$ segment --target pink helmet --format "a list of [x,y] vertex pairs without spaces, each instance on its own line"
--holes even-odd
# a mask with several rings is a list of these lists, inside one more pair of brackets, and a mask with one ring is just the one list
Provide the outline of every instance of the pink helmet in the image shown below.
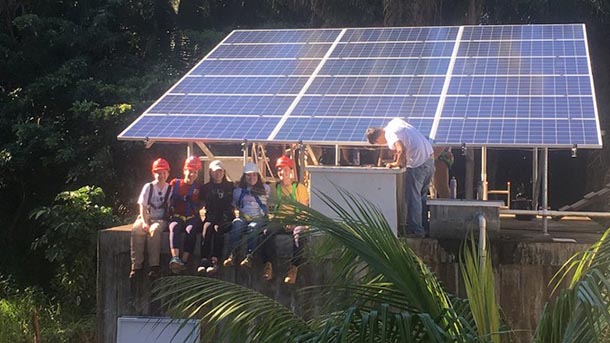
[[168,162],[164,159],[163,158],[159,158],[153,162],[151,170],[153,174],[154,173],[155,173],[162,170],[167,170],[169,173],[170,169],[170,166]]
[[294,161],[287,156],[283,155],[277,159],[275,167],[278,168],[286,167],[287,166],[291,168],[292,169],[294,169]]
[[198,171],[202,169],[202,165],[201,162],[197,156],[190,156],[185,160],[184,167],[183,169],[194,170]]

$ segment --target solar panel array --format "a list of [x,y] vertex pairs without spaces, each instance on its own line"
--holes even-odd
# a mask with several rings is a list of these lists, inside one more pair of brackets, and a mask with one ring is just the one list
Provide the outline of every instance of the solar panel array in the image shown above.
[[196,66],[121,134],[120,139],[167,141],[273,141],[356,145],[365,143],[364,132],[369,126],[383,126],[396,116],[405,119],[438,145],[461,145],[561,147],[602,147],[584,24],[563,25],[489,26],[328,29],[312,30],[268,30],[234,31]]

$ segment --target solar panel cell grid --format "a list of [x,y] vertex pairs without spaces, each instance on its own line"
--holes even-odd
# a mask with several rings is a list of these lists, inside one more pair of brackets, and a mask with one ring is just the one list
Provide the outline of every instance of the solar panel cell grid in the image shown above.
[[294,116],[340,116],[356,118],[361,117],[371,117],[392,118],[413,115],[411,116],[433,118],[437,107],[439,97],[357,97],[335,96],[330,97],[316,96],[304,96],[296,107],[292,114]]
[[432,42],[428,43],[391,43],[349,44],[338,44],[330,58],[362,58],[403,57],[407,56],[412,58],[425,57],[450,57],[454,46],[454,42]]
[[[367,128],[373,126],[379,127],[387,124],[387,120],[372,118],[350,118],[348,121],[343,118],[290,118],[286,122],[276,137],[277,140],[287,140],[291,141],[303,139],[334,142],[355,141],[359,141],[364,139],[364,133]],[[429,133],[432,123],[432,119],[423,120],[421,119],[415,119],[410,122],[421,131]]]
[[235,31],[224,43],[287,43],[312,42],[333,42],[339,34],[341,30],[337,29],[329,29],[327,30],[275,30]]
[[601,146],[597,111],[594,101],[591,72],[583,24],[531,25],[303,30],[236,30],[183,79],[150,108],[119,137],[128,139],[207,140],[273,140],[364,144],[363,131],[370,126],[383,126],[393,117],[402,117],[440,144],[464,144],[510,146]]
[[477,57],[475,56],[494,57],[534,57],[547,56],[551,57],[574,56],[586,56],[584,41],[569,41],[486,41],[462,42],[458,52],[458,56]]
[[449,58],[442,59],[393,59],[387,60],[381,59],[335,60],[331,59],[326,61],[319,73],[320,76],[329,75],[335,76],[340,75],[358,75],[360,76],[373,75],[381,76],[386,75],[392,75],[396,76],[403,75],[436,75],[445,76],[447,71],[450,60]]
[[534,96],[543,95],[563,96],[570,95],[590,95],[591,91],[588,76],[500,76],[496,77],[492,76],[488,77],[459,77],[457,76],[452,78],[448,92],[449,95],[503,95],[507,96],[516,95],[530,95]]
[[357,94],[368,95],[440,95],[442,87],[444,83],[444,77],[404,77],[402,78],[394,77],[318,77],[307,90],[307,94],[346,94],[353,95]]
[[468,26],[464,28],[462,39],[465,40],[529,40],[552,39],[578,39],[582,40],[584,38],[582,29],[582,25],[578,24],[570,25],[571,24],[564,24],[560,25],[523,25],[519,26],[515,25],[499,26]]
[[156,114],[218,114],[249,115],[283,115],[294,99],[294,97],[284,96],[280,97],[248,96],[207,96],[185,95],[167,95],[159,102],[149,109],[147,113]]
[[[143,138],[152,137],[172,138],[179,137],[182,139],[195,139],[203,135],[207,137],[225,139],[242,140],[244,135],[251,137],[259,137],[256,139],[264,139],[268,136],[279,121],[279,118],[261,117],[251,117],[247,119],[235,117],[193,116],[183,116],[177,115],[172,117],[160,116],[150,116],[140,118],[132,127],[131,131],[134,136]],[[231,127],[231,131],[226,130],[227,127]]]
[[194,93],[219,94],[297,94],[303,87],[308,78],[304,77],[283,77],[256,77],[249,78],[227,77],[187,77],[176,86],[171,93],[183,93],[190,94]]
[[514,58],[456,58],[453,75],[469,75],[473,74],[504,75],[551,75],[574,74],[588,75],[588,63],[586,57],[561,57],[559,58],[551,57],[545,58],[522,58],[518,59]]
[[330,44],[282,44],[278,45],[274,44],[263,44],[261,45],[222,45],[209,56],[211,58],[259,58],[263,59],[278,58],[322,58],[330,47]]
[[363,42],[386,41],[426,41],[449,40],[455,40],[458,31],[458,27],[417,27],[413,28],[390,28],[368,29],[352,29],[348,30],[341,40],[343,42]]
[[276,75],[280,76],[299,75],[307,76],[311,75],[320,62],[320,60],[207,60],[198,66],[190,75],[212,76],[243,75]]

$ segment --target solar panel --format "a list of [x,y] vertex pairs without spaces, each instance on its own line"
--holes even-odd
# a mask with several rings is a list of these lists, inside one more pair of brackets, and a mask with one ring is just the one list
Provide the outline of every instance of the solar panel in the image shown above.
[[279,116],[283,115],[295,98],[288,96],[248,96],[240,95],[234,96],[182,94],[168,94],[160,101],[154,105],[147,111],[147,115],[161,114],[171,116],[181,114],[207,115],[211,116],[216,115],[233,115],[237,116],[246,115],[264,115]]
[[383,126],[396,116],[407,120],[438,145],[459,145],[565,147],[602,147],[584,24],[562,25],[532,25],[385,28],[360,28],[305,30],[236,30],[228,36],[140,117],[119,135],[119,139],[169,141],[275,141],[355,145],[365,144],[364,132],[368,126]]
[[601,147],[601,139],[585,34],[584,25],[533,25],[525,26],[464,27],[442,110],[437,120],[438,124],[434,137],[437,143],[453,143],[461,141],[467,144],[511,146],[578,146]]

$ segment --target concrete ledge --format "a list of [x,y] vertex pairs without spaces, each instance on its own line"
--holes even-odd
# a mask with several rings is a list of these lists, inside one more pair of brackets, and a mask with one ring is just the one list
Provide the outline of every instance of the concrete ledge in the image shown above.
[[492,235],[500,231],[500,225],[499,208],[504,204],[500,201],[461,200],[459,199],[433,199],[426,202],[430,209],[430,228],[429,233],[431,238],[448,239],[465,239],[471,231],[478,232],[478,216],[483,215],[486,220],[487,231]]
[[[145,265],[142,275],[131,283],[128,277],[130,270],[130,244],[131,224],[103,230],[98,233],[97,294],[97,343],[114,343],[116,338],[117,318],[121,316],[164,316],[163,312],[159,305],[151,301],[151,281],[146,276],[148,269]],[[283,232],[274,236],[275,250],[275,258],[273,262],[274,276],[270,282],[262,279],[263,267],[260,257],[256,254],[252,269],[233,267],[227,268],[221,267],[215,277],[254,289],[278,301],[300,314],[312,310],[302,306],[301,294],[297,292],[298,288],[308,285],[324,283],[321,278],[325,277],[324,271],[320,271],[308,264],[300,267],[296,285],[287,285],[282,282],[292,259],[292,234]],[[171,275],[168,267],[169,259],[169,232],[163,232],[160,264],[162,277]],[[199,239],[192,257],[188,260],[186,275],[194,275],[200,260]],[[221,258],[228,256],[226,250]]]
[[[575,253],[588,248],[589,244],[492,240],[490,246],[496,279],[497,295],[508,325],[516,331],[512,342],[530,342],[538,319],[545,303],[550,297],[549,281],[565,261]],[[117,317],[133,315],[153,316],[164,315],[159,306],[150,300],[150,282],[144,278],[137,288],[130,284],[128,277],[130,265],[129,242],[131,225],[100,231],[98,235],[97,343],[112,343],[116,342]],[[254,289],[276,300],[300,314],[316,313],[317,309],[308,304],[298,289],[315,284],[323,284],[329,276],[330,270],[329,266],[307,264],[300,268],[297,285],[284,285],[283,280],[290,257],[291,235],[277,235],[276,240],[277,258],[274,264],[275,277],[270,283],[262,280],[262,267],[259,259],[252,270],[244,270],[240,268],[221,268],[217,277]],[[437,276],[447,290],[461,297],[465,297],[464,286],[457,261],[461,246],[461,240],[409,239],[404,240]],[[167,233],[163,239],[162,267],[167,275],[168,251]],[[190,262],[189,267],[194,269],[195,263]]]
[[501,207],[505,205],[502,201],[486,200],[476,200],[454,199],[429,199],[425,202],[430,206],[447,206],[470,207]]

